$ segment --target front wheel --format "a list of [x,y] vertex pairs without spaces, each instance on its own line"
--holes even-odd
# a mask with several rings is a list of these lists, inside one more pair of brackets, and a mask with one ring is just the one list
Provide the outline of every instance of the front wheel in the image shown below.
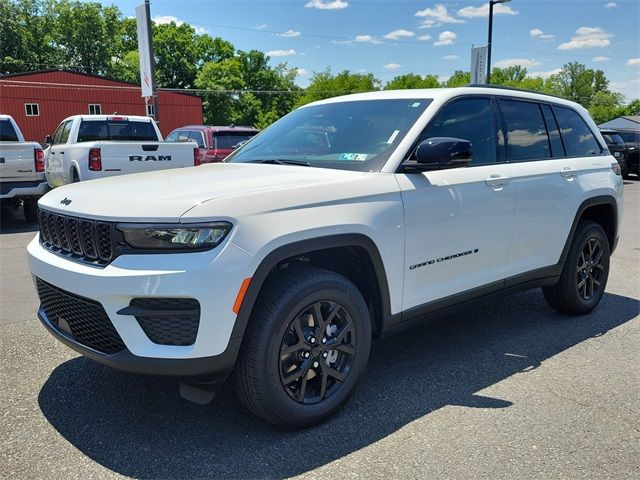
[[371,322],[367,306],[358,289],[346,278],[334,272],[317,268],[299,268],[293,267],[272,277],[262,292],[252,313],[234,376],[236,393],[247,408],[260,417],[282,428],[301,428],[316,424],[326,419],[341,407],[354,391],[366,368],[371,344]]
[[547,304],[561,313],[578,314],[586,314],[593,310],[599,303],[604,293],[609,273],[610,259],[610,247],[606,234],[600,225],[591,221],[581,221],[578,225],[573,241],[569,250],[559,282],[554,286],[542,288]]

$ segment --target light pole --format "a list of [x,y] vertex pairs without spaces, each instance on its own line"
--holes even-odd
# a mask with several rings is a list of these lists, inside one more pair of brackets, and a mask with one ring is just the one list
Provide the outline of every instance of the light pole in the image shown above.
[[493,9],[494,5],[495,4],[509,3],[512,0],[489,0],[489,24],[488,31],[487,68],[486,83],[490,85],[491,54],[492,40]]

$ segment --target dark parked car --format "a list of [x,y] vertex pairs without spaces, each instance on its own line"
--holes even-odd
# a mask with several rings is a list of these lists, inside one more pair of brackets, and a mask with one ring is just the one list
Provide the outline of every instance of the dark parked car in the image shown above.
[[192,125],[182,127],[174,130],[164,139],[167,141],[189,141],[197,143],[199,148],[199,153],[197,157],[197,164],[217,162],[221,161],[233,151],[238,146],[247,141],[261,131],[252,127],[236,126],[216,126]]
[[640,178],[640,131],[635,130],[618,130],[619,135],[621,136],[625,143],[626,147],[627,160],[629,171],[630,173],[634,173]]
[[601,132],[609,150],[616,159],[620,165],[623,178],[628,178],[629,172],[629,168],[626,151],[627,149],[624,140],[617,131],[609,129],[600,129]]

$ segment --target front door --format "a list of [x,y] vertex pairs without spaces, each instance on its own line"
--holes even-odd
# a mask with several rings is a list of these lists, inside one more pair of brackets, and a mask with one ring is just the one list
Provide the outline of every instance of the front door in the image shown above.
[[515,186],[508,177],[505,164],[501,162],[502,151],[498,150],[498,140],[502,138],[493,118],[493,107],[491,98],[474,96],[455,100],[447,105],[434,117],[421,135],[420,141],[433,137],[454,137],[472,141],[473,158],[470,167],[413,174],[397,174],[404,206],[405,250],[403,311],[437,300],[484,286],[498,288],[502,286],[513,233],[515,205]]

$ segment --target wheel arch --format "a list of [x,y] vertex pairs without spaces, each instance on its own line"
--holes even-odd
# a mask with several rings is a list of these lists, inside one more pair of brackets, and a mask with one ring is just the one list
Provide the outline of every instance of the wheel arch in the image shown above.
[[618,235],[618,206],[616,198],[610,195],[600,195],[585,200],[580,206],[577,211],[561,256],[559,264],[564,265],[570,247],[573,241],[577,227],[580,221],[585,220],[590,220],[595,222],[602,226],[606,234],[612,254],[616,246]]
[[[296,261],[301,258],[311,258],[313,266],[328,267],[322,263],[321,258],[340,252],[359,255],[367,256],[354,259],[366,261],[365,268],[375,277],[372,281],[373,290],[363,291],[363,282],[346,275],[359,289],[368,304],[372,317],[372,327],[375,335],[379,335],[383,329],[386,321],[391,315],[389,290],[385,268],[379,251],[375,243],[368,236],[361,234],[341,234],[319,237],[295,242],[278,247],[267,255],[261,262],[254,273],[237,316],[232,335],[235,338],[243,336],[249,321],[250,316],[263,286],[271,274],[275,272],[277,267],[288,261]],[[340,273],[344,275],[344,269],[336,268],[327,268]]]

